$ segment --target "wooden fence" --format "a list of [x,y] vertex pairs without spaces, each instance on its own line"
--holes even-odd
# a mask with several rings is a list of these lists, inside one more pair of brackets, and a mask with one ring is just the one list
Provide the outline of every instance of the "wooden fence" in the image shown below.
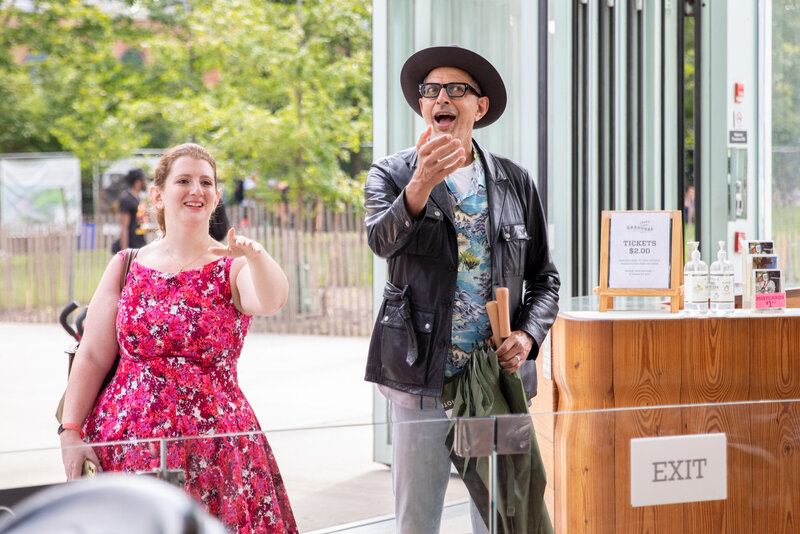
[[[366,242],[362,210],[350,207],[339,213],[321,206],[282,205],[269,211],[262,206],[228,208],[228,217],[239,233],[260,241],[283,268],[289,280],[290,290],[288,302],[279,313],[271,317],[255,317],[250,331],[341,336],[368,336],[372,326],[372,256]],[[11,321],[54,322],[65,305],[72,300],[87,305],[110,258],[110,245],[119,233],[116,217],[109,217],[100,221],[84,220],[79,229],[49,228],[0,228],[0,320]]]

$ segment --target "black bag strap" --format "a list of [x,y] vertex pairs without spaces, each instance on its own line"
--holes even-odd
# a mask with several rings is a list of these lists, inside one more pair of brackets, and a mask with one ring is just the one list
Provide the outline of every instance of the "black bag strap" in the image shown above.
[[129,248],[124,251],[123,257],[123,268],[121,273],[120,282],[120,293],[125,286],[127,280],[127,276],[130,270],[131,264],[138,254],[139,250],[138,248]]

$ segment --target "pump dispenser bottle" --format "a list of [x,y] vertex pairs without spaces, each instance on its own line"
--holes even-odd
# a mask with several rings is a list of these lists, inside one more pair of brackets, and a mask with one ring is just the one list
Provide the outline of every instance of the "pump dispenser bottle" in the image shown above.
[[726,252],[724,249],[725,241],[719,241],[719,250],[717,254],[717,260],[712,263],[710,269],[709,291],[710,297],[710,309],[713,313],[722,314],[729,314],[733,313],[735,307],[734,298],[734,268],[732,263],[727,260]]
[[699,242],[690,242],[689,244],[693,249],[691,253],[691,259],[685,264],[684,271],[684,309],[687,313],[694,314],[703,314],[708,312],[708,283],[709,273],[707,264],[702,261],[699,249]]

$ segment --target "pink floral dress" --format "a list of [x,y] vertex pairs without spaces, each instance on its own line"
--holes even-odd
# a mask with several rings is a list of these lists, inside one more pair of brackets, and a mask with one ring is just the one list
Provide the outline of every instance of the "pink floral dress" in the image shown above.
[[[120,295],[117,330],[120,353],[119,367],[112,381],[99,397],[84,426],[85,438],[88,442],[151,440],[145,443],[112,445],[95,448],[103,469],[109,471],[152,471],[158,469],[161,453],[158,438],[165,438],[168,469],[184,469],[186,476],[185,490],[222,520],[229,531],[243,533],[296,533],[297,529],[286,491],[274,456],[251,407],[239,388],[237,380],[237,362],[251,318],[239,312],[233,305],[230,281],[231,258],[223,257],[198,269],[179,273],[162,273],[133,262],[125,288]],[[226,437],[201,437],[222,434]]]

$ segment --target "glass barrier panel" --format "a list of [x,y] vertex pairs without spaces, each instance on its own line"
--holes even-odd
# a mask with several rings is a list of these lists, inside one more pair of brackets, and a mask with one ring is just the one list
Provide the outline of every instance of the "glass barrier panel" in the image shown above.
[[[546,474],[544,500],[556,533],[587,532],[617,534],[632,532],[673,533],[714,533],[796,532],[795,518],[800,511],[800,494],[796,489],[796,481],[800,479],[800,400],[782,400],[666,406],[535,414],[531,417]],[[519,480],[510,480],[509,472],[517,476],[519,471],[503,471],[503,461],[521,454],[498,455],[495,484],[499,489],[517,487]],[[498,499],[497,525],[501,526],[509,514]],[[511,429],[505,437],[498,429],[495,444],[516,439]]]
[[[250,507],[247,515],[257,515],[265,509],[270,517],[280,515],[258,498],[269,492],[268,500],[287,510],[287,498],[299,532],[309,533],[348,532],[396,532],[395,501],[390,466],[373,461],[373,440],[376,433],[406,436],[412,450],[429,445],[429,437],[448,430],[449,421],[421,421],[393,425],[392,431],[369,424],[266,431],[262,433],[247,433],[93,444],[89,447],[104,468],[93,480],[104,481],[116,470],[127,471],[126,479],[143,478],[165,481],[189,495],[213,516],[232,521],[238,507]],[[66,483],[61,448],[38,449],[0,452],[0,505],[16,512],[32,499],[54,490],[79,489],[74,483]],[[468,492],[460,478],[450,468],[444,444],[438,443],[444,453],[443,474],[446,485],[443,508],[436,519],[441,522],[441,532],[467,532],[470,528]],[[429,476],[430,468],[420,464],[422,476]],[[95,519],[101,521],[105,516],[101,513]],[[5,514],[0,513],[0,525]]]
[[[492,532],[545,532],[548,519],[556,533],[697,532],[791,532],[800,504],[795,485],[800,478],[800,400],[778,400],[536,413],[520,416],[411,421],[393,424],[390,434],[397,454],[409,454],[405,461],[397,459],[395,477],[400,490],[422,502],[444,500],[442,510],[426,511],[444,534],[470,532],[473,519],[492,522]],[[388,429],[368,424],[128,442],[93,444],[91,448],[107,467],[137,470],[140,478],[167,481],[216,517],[231,518],[240,506],[258,508],[258,495],[284,485],[299,532],[320,534],[333,532],[372,533],[403,531],[395,517],[395,494],[390,467],[373,461],[373,435]],[[65,484],[60,448],[0,452],[0,506],[23,512],[26,494],[42,495],[54,488],[79,489],[79,485]],[[279,490],[273,502],[285,505]],[[103,472],[95,479],[100,482],[111,476]]]
[[[448,431],[449,421],[420,420],[394,424],[389,430],[383,425],[355,425],[294,430],[268,431],[267,435],[284,480],[300,532],[324,533],[333,532],[372,533],[372,534],[400,532],[395,520],[395,500],[391,467],[374,461],[374,434],[389,435],[394,448],[404,439],[408,449],[416,460],[432,440]],[[444,506],[435,519],[440,522],[442,533],[468,532],[470,523],[467,491],[461,479],[451,470],[447,451],[442,441],[437,441],[440,465],[433,466],[429,463],[415,462],[416,474],[424,481],[409,488],[416,494],[424,492],[435,470],[444,480]]]

